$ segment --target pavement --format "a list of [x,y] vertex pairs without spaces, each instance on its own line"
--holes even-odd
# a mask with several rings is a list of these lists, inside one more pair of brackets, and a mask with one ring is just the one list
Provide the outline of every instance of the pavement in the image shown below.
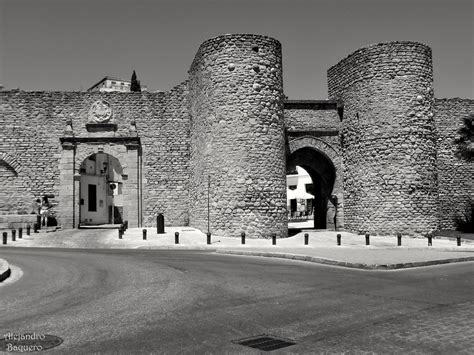
[[[89,249],[199,249],[213,251],[217,253],[227,254],[282,258],[362,269],[378,269],[383,270],[416,267],[457,262],[474,261],[474,242],[471,235],[463,235],[462,245],[457,247],[456,238],[433,237],[432,246],[428,246],[428,240],[424,237],[402,237],[402,246],[397,246],[397,238],[392,236],[370,236],[370,245],[366,245],[365,236],[345,232],[305,229],[309,224],[300,223],[288,226],[292,229],[296,227],[302,231],[291,237],[276,240],[276,245],[272,245],[272,239],[253,239],[247,238],[242,246],[240,236],[236,238],[211,236],[211,244],[207,246],[207,236],[199,230],[189,227],[165,227],[165,234],[157,234],[156,228],[146,228],[148,238],[143,241],[143,228],[129,228],[120,240],[117,229],[82,229],[51,231],[42,231],[26,236],[13,242],[9,233],[7,245],[1,245],[1,248],[22,247],[74,248]],[[303,244],[305,232],[309,237],[308,245]],[[179,232],[179,244],[175,244],[175,232]],[[341,234],[341,245],[337,246],[337,234]]]

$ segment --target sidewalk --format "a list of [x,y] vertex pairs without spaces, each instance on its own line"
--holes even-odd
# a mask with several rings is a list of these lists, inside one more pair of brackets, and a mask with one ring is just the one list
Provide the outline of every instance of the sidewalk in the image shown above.
[[[240,237],[234,238],[212,236],[210,245],[206,244],[207,239],[205,234],[191,227],[167,227],[164,234],[156,234],[156,228],[147,228],[147,240],[143,240],[143,233],[141,228],[128,229],[122,239],[118,239],[118,230],[81,229],[52,232],[42,232],[28,236],[24,236],[13,243],[9,234],[7,246],[2,245],[3,248],[13,247],[39,247],[111,249],[198,249],[214,251],[218,253],[286,258],[349,267],[368,269],[393,269],[465,261],[474,261],[474,240],[462,240],[462,246],[457,247],[455,239],[441,238],[437,237],[433,238],[432,246],[428,246],[426,238],[403,237],[401,247],[397,246],[397,237],[370,236],[370,246],[365,246],[365,237],[341,231],[341,246],[337,246],[337,232],[307,230],[289,238],[277,239],[276,245],[272,245],[272,239],[246,239],[246,244],[242,246]],[[304,232],[309,234],[309,245],[304,245]],[[179,244],[175,245],[175,232],[179,232]]]

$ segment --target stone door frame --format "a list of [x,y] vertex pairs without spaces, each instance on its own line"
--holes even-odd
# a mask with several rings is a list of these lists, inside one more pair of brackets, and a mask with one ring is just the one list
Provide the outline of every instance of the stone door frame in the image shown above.
[[78,228],[80,221],[80,167],[83,161],[89,156],[100,152],[108,154],[118,159],[123,169],[122,177],[123,183],[123,220],[128,221],[129,227],[141,227],[143,215],[142,192],[142,152],[140,138],[133,137],[60,137],[62,149],[59,167],[60,172],[59,201],[59,223],[65,228]]

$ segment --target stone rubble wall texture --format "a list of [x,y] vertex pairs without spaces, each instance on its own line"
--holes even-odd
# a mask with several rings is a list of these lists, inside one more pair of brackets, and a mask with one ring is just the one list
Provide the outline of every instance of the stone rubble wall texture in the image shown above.
[[202,230],[207,231],[208,179],[210,175],[210,229],[213,234],[238,237],[244,231],[249,238],[270,237],[273,232],[279,237],[287,236],[286,180],[281,47],[279,42],[271,38],[253,35],[225,35],[204,42],[199,49],[190,70],[190,97],[192,121],[191,133],[190,188],[190,224]]
[[[129,174],[140,163],[143,226],[155,226],[157,213],[164,214],[166,225],[189,225],[207,232],[208,175],[211,179],[210,195],[211,233],[238,237],[244,230],[250,238],[269,237],[274,232],[281,238],[287,235],[286,186],[286,165],[288,157],[299,149],[311,149],[328,158],[334,167],[336,176],[332,193],[338,195],[338,215],[348,231],[382,233],[427,233],[439,228],[454,228],[453,219],[462,212],[474,194],[473,164],[456,159],[453,140],[464,116],[474,111],[474,99],[433,99],[431,49],[421,44],[410,42],[396,42],[373,45],[356,51],[328,70],[329,101],[314,103],[319,109],[287,104],[283,96],[281,44],[274,39],[256,35],[225,35],[203,42],[190,68],[188,80],[165,93],[36,92],[0,91],[0,214],[31,213],[31,202],[45,194],[55,194],[55,210],[61,224],[72,227],[72,203],[73,178],[85,158],[101,149],[115,156]],[[111,104],[116,130],[92,131],[86,129],[91,105],[100,99]],[[74,151],[63,149],[59,138],[72,135],[66,129],[68,121],[72,121],[72,133],[78,140]],[[131,152],[124,142],[110,139],[139,138],[141,149]],[[334,106],[334,100],[345,107],[342,124],[336,109],[321,109]]]
[[[66,136],[65,129],[67,120],[71,119],[74,136],[78,138],[91,137],[127,137],[135,135],[141,138],[143,153],[143,161],[142,168],[144,180],[143,202],[144,210],[144,225],[151,226],[157,213],[163,213],[167,224],[185,224],[187,220],[188,201],[189,121],[187,112],[186,93],[187,84],[184,83],[167,93],[146,93],[50,92],[0,92],[1,102],[0,126],[4,127],[4,136],[0,144],[0,154],[15,156],[19,166],[24,168],[18,173],[15,196],[30,203],[45,194],[54,194],[57,198],[60,192],[59,167],[62,151],[59,138]],[[98,100],[104,100],[110,103],[113,109],[113,122],[117,124],[117,130],[108,132],[90,132],[86,129],[91,105]],[[87,143],[78,143],[77,151],[86,151],[88,154],[77,154],[75,161],[76,174],[83,160],[90,154],[97,153],[99,145]],[[120,151],[119,147],[114,147],[114,143],[104,143],[103,146],[109,145],[111,151]],[[2,183],[1,194],[10,189]],[[136,133],[132,129],[132,122],[136,122]],[[60,205],[56,209],[61,217]],[[83,149],[80,145],[89,145]]]
[[341,124],[339,117],[336,110],[322,110],[305,108],[303,109],[289,109],[285,108],[284,112],[285,122],[285,126],[288,132],[309,131],[313,131],[316,129],[319,131],[339,131]]
[[412,42],[393,42],[374,45],[358,50],[328,70],[328,86],[330,99],[342,100],[344,104],[344,117],[342,130],[344,165],[344,216],[346,229],[357,232],[368,232],[372,234],[394,234],[399,232],[405,234],[428,233],[438,229],[436,146],[436,136],[433,114],[432,60],[430,47]]
[[454,220],[462,215],[474,200],[474,163],[469,163],[456,157],[456,145],[453,141],[458,136],[457,131],[463,127],[463,123],[462,118],[474,113],[474,100],[454,98],[455,99],[435,99],[435,119],[438,136],[438,147],[437,152],[439,193],[440,229],[455,229],[455,225]]

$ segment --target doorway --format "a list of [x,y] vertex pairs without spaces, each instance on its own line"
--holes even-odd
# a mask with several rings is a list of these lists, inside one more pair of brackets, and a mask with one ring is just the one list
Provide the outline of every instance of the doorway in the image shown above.
[[[301,176],[298,180],[304,180],[304,187],[299,188],[300,193],[295,195],[297,203],[295,208],[298,208],[298,197],[300,197],[300,204],[298,216],[302,213],[307,216],[311,216],[312,221],[308,228],[321,229],[335,229],[335,224],[336,206],[333,200],[332,196],[336,175],[336,171],[333,163],[330,158],[318,150],[310,147],[303,147],[290,154],[287,160],[287,178],[293,175]],[[286,193],[291,196],[291,190]],[[289,215],[291,223],[294,220]],[[292,208],[290,203],[290,213]]]
[[94,226],[120,224],[123,222],[123,185],[122,178],[123,170],[119,160],[109,154],[100,152],[90,155],[81,163],[80,170],[80,215],[79,217],[81,226]]

